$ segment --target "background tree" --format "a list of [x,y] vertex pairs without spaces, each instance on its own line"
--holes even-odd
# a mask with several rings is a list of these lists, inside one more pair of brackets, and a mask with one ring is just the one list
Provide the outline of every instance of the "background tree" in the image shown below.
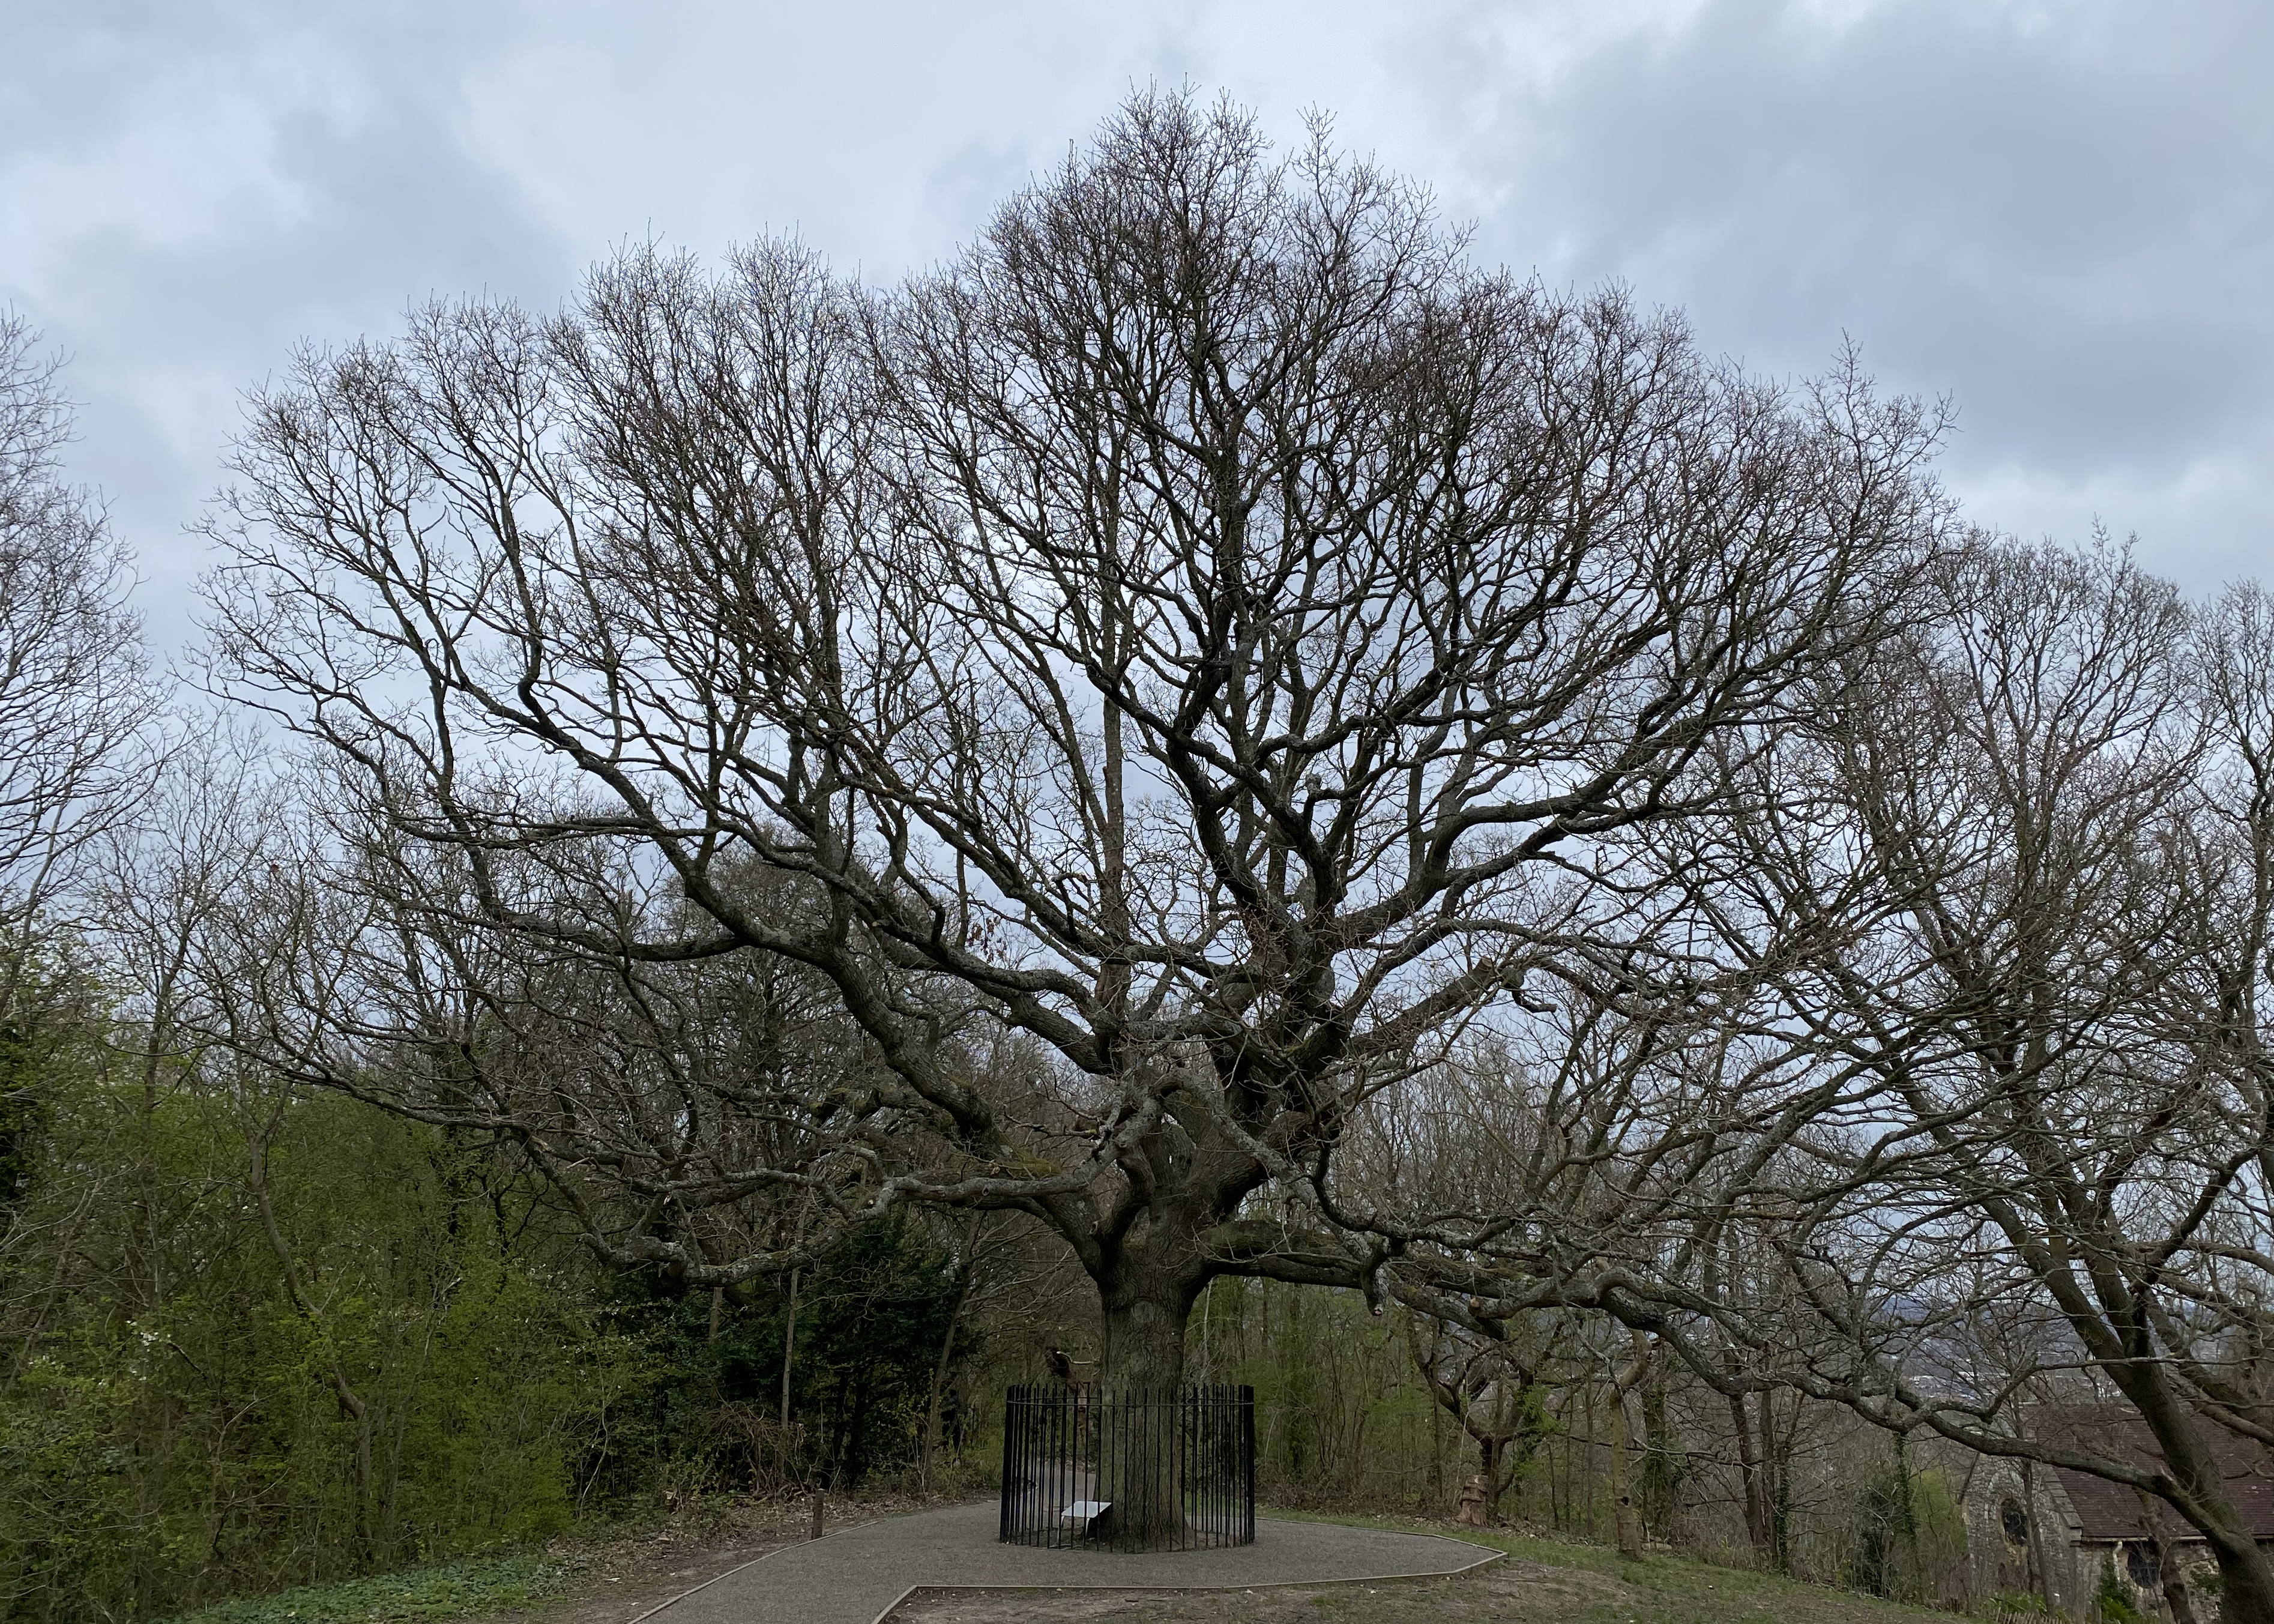
[[93,496],[63,482],[57,457],[72,433],[72,416],[60,388],[61,359],[40,355],[38,335],[22,317],[0,313],[0,924],[4,924],[11,963],[25,952],[27,923],[65,881],[72,858],[114,823],[147,779],[148,756],[141,738],[158,701],[144,671],[139,622],[125,604],[132,570]]
[[1465,1327],[1449,1326],[1425,1314],[1409,1314],[1407,1330],[1412,1365],[1434,1400],[1477,1446],[1480,1474],[1486,1479],[1487,1519],[1498,1520],[1503,1493],[1531,1463],[1532,1455],[1552,1425],[1539,1366],[1554,1350],[1553,1327],[1544,1335],[1484,1340]]
[[[1415,1276],[1487,1295],[1493,1314],[1594,1282],[1593,1303],[1659,1335],[1741,1407],[1782,1387],[1847,1405],[1879,1425],[2101,1475],[2155,1497],[2196,1529],[2219,1563],[2225,1617],[2274,1617],[2267,1560],[2240,1513],[2224,1459],[2269,1441],[2255,1351],[2265,1335],[2268,1105],[2257,991],[2266,969],[2269,613],[2254,589],[2197,612],[2114,549],[2073,554],[1982,538],[1931,574],[1943,605],[1912,633],[1819,687],[1811,721],[1744,764],[1755,784],[1716,835],[1700,819],[1667,834],[1694,890],[1685,940],[1732,978],[1705,1019],[1672,983],[1608,985],[1578,1007],[1633,1056],[1641,1107],[1593,1090],[1623,1123],[1682,1122],[1679,1155],[1661,1157],[1664,1135],[1623,1142],[1584,1169],[1591,1184],[1670,1168],[1681,1193],[1653,1226],[1540,1224],[1536,1184],[1499,1194],[1505,1226],[1409,1266]],[[1510,1244],[1534,1232],[1584,1244],[1580,1267]],[[2118,1398],[2153,1440],[2143,1454],[2110,1418]],[[1731,1110],[1744,1093],[1773,1109]]]
[[[1846,1136],[1877,1157],[1868,1202],[1826,1202],[1863,1267],[1840,1295],[1849,1325],[1907,1277],[1922,1281],[1914,1299],[1971,1322],[1993,1305],[2038,1305],[2062,1330],[2037,1366],[2072,1369],[2071,1402],[2119,1395],[2153,1438],[2153,1458],[2132,1456],[2102,1428],[2034,1429],[2033,1453],[2130,1484],[2169,1504],[2202,1536],[2219,1564],[2225,1617],[2274,1618],[2274,1575],[2227,1483],[2219,1435],[2274,1442],[2243,1352],[2265,1321],[2269,1105],[2260,1009],[2272,870],[2267,867],[2270,625],[2260,595],[2246,590],[2200,613],[2106,545],[2084,556],[1984,543],[1952,575],[1949,610],[1914,664],[1845,712],[1835,770],[1879,911],[1806,991],[1826,1048],[1865,1062],[1882,1087],[1870,1109],[1891,1125]],[[1895,1413],[1978,1439],[1979,1426],[1915,1381],[1889,1390]],[[1823,1276],[1803,1262],[1798,1271],[1820,1300]],[[1987,1267],[1953,1270],[1970,1252]]]

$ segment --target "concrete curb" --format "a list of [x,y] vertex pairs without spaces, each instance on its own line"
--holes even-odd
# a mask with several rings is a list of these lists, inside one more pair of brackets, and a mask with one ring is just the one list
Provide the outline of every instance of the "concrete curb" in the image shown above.
[[[626,1624],[644,1624],[667,1609],[712,1586],[757,1566],[786,1551],[817,1542],[808,1539],[787,1543],[713,1575],[710,1578],[670,1597],[629,1620]],[[872,1517],[843,1524],[821,1537],[825,1539],[889,1519]]]
[[[1011,1595],[1057,1590],[1075,1590],[1161,1595],[1424,1582],[1463,1576],[1504,1558],[1507,1553],[1455,1536],[1434,1532],[1372,1530],[1378,1532],[1395,1532],[1405,1538],[1437,1540],[1478,1553],[1476,1558],[1457,1567],[1431,1573],[1409,1573],[1186,1584],[1124,1583],[1078,1581],[1036,1583],[963,1584],[922,1582],[908,1585],[877,1614],[870,1624],[885,1624],[892,1613],[918,1594],[926,1592]],[[894,1519],[891,1517],[869,1517],[834,1527],[819,1540],[794,1540],[728,1568],[648,1608],[625,1624],[647,1624],[680,1603],[787,1552],[795,1551]],[[1335,1524],[1324,1519],[1302,1518],[1290,1525],[1363,1527],[1367,1524]]]
[[1419,1534],[1413,1538],[1435,1538],[1480,1550],[1482,1555],[1462,1567],[1436,1573],[1367,1575],[1306,1580],[1295,1579],[1237,1583],[1171,1585],[1154,1584],[1122,1585],[1096,1583],[1003,1585],[912,1584],[877,1615],[870,1624],[885,1624],[891,1614],[917,1594],[928,1592],[1008,1595],[1060,1590],[1106,1591],[1131,1595],[1156,1594],[1165,1595],[1218,1591],[1243,1591],[1272,1589],[1317,1588],[1331,1585],[1423,1583],[1465,1575],[1503,1558],[1509,1553],[1442,1534]]

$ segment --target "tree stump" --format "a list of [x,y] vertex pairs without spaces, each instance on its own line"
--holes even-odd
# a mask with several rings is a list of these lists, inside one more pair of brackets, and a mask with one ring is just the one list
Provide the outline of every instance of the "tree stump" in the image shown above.
[[1487,1526],[1489,1515],[1490,1486],[1487,1478],[1481,1474],[1468,1477],[1460,1491],[1457,1525],[1480,1528]]

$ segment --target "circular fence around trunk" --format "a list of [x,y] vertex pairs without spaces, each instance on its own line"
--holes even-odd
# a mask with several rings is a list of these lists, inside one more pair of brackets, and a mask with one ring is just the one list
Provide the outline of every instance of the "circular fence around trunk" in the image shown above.
[[1088,1385],[1013,1386],[1006,1397],[999,1538],[1003,1542],[1049,1546],[1091,1545],[1125,1551],[1183,1550],[1253,1544],[1254,1538],[1254,1399],[1252,1387],[1187,1387],[1171,1395],[1113,1395]]

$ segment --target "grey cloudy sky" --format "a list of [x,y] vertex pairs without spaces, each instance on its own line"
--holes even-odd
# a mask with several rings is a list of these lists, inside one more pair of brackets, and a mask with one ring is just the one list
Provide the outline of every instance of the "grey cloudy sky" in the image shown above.
[[185,637],[200,545],[183,530],[215,483],[241,390],[285,364],[294,342],[391,331],[409,300],[483,289],[550,304],[613,243],[651,236],[702,251],[792,228],[847,267],[883,280],[947,252],[1004,193],[1052,162],[1133,85],[1155,80],[1228,91],[1291,136],[1306,108],[1331,111],[1344,140],[1432,184],[1450,214],[1476,222],[1480,253],[1567,283],[1623,277],[1645,301],[1685,306],[1704,344],[1773,372],[1815,371],[1849,335],[1885,384],[1955,399],[1962,415],[1944,473],[1977,519],[2027,534],[2080,538],[2097,517],[2192,589],[2274,570],[2274,13],[2260,0],[1408,0],[1404,4],[775,4],[769,0],[0,0],[0,293],[71,353],[83,429],[72,471],[104,490],[148,580],[144,602],[162,644]]

